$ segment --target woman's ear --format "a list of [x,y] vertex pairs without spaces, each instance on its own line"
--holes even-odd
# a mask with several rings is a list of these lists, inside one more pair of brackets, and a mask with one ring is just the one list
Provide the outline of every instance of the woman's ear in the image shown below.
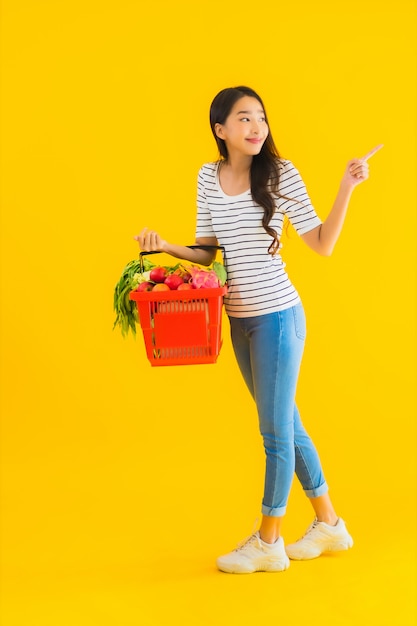
[[218,138],[223,139],[224,139],[224,135],[223,128],[222,124],[216,123],[214,127],[215,133]]

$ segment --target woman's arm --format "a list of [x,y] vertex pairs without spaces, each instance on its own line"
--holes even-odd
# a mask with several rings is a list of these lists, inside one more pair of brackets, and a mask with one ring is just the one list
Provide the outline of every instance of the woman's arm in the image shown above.
[[349,161],[343,177],[335,200],[332,208],[327,218],[321,225],[302,235],[301,236],[305,243],[316,252],[325,256],[330,256],[339,237],[344,223],[351,195],[356,186],[369,178],[369,167],[367,161],[383,145],[379,145],[362,158]]
[[[142,251],[158,251],[167,253],[173,256],[190,262],[208,266],[212,263],[216,256],[216,251],[195,249],[184,246],[169,243],[165,240],[156,232],[145,228],[140,234],[134,237]],[[196,245],[209,246],[218,246],[217,239],[214,237],[196,238]]]

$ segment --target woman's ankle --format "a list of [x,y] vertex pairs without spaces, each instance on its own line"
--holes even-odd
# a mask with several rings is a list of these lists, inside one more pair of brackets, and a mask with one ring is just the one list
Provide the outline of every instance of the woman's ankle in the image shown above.
[[320,515],[322,516],[317,516],[317,521],[325,523],[330,526],[336,526],[337,523],[339,519],[340,518],[335,515]]
[[277,541],[278,541],[280,535],[274,534],[262,533],[260,530],[259,534],[260,538],[264,543],[273,545]]

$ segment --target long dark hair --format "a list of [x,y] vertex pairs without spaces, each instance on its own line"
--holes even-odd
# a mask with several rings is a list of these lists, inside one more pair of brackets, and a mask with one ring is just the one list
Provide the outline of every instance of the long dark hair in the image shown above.
[[[250,170],[251,193],[254,201],[264,209],[262,224],[265,230],[273,239],[268,251],[272,256],[278,251],[279,245],[278,233],[269,225],[276,209],[275,200],[279,195],[279,161],[280,157],[270,131],[259,154],[253,157]],[[228,153],[225,141],[217,136],[215,129],[216,124],[224,124],[235,103],[244,96],[248,96],[257,99],[263,108],[266,123],[269,125],[264,105],[259,95],[249,87],[240,86],[224,89],[217,94],[210,107],[210,125],[217,144],[221,159],[227,160]]]

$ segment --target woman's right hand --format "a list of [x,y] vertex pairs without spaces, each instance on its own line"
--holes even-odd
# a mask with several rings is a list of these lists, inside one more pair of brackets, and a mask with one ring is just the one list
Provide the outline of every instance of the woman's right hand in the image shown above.
[[133,238],[139,243],[140,250],[144,251],[163,251],[166,245],[166,241],[162,239],[158,233],[149,229],[146,226],[140,233]]

